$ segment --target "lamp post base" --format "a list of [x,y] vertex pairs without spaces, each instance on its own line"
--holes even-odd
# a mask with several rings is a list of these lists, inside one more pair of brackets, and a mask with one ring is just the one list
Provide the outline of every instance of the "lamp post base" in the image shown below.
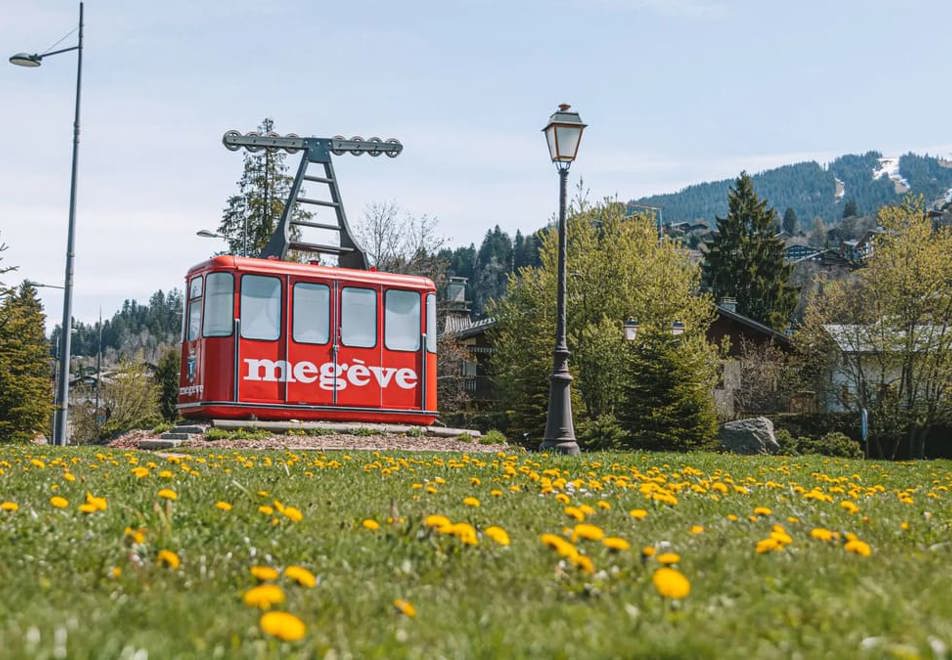
[[580,450],[575,437],[571,403],[571,383],[573,379],[567,368],[568,350],[563,354],[557,351],[556,358],[557,363],[562,362],[561,368],[557,368],[550,378],[550,391],[546,427],[543,441],[540,446],[540,451],[553,451],[559,453],[571,455],[580,455]]

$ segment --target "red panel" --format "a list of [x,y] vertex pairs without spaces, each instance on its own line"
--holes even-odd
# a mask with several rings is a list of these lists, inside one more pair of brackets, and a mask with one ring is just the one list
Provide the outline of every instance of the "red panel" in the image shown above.
[[[375,290],[376,296],[377,324],[377,341],[375,347],[367,348],[346,346],[339,340],[337,364],[337,406],[380,408],[382,384],[389,384],[388,374],[381,369],[381,358],[382,336],[380,332],[383,311],[380,286],[343,280],[339,285],[337,309],[341,310],[344,289],[350,287]],[[340,324],[338,320],[338,338]],[[339,312],[338,319],[343,315]]]
[[308,277],[292,277],[290,281],[290,295],[287,312],[285,313],[288,341],[288,360],[291,365],[287,387],[286,402],[293,404],[331,405],[333,401],[334,380],[333,375],[333,340],[336,318],[333,304],[329,304],[330,317],[328,327],[328,341],[324,344],[299,343],[294,340],[293,331],[294,285],[298,283],[309,283],[325,285],[329,290],[329,303],[334,301],[334,281],[326,278]]

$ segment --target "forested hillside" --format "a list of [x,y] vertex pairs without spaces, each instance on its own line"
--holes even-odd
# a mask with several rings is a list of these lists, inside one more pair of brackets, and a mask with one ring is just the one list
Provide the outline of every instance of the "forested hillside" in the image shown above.
[[[945,199],[952,187],[952,163],[935,157],[908,153],[898,159],[898,170],[892,171],[880,152],[871,151],[861,155],[850,154],[839,157],[825,166],[813,161],[787,165],[755,174],[752,178],[756,192],[770,201],[771,206],[781,214],[790,207],[802,221],[810,221],[817,217],[833,222],[842,217],[844,205],[849,201],[854,202],[860,214],[875,213],[881,206],[897,202],[906,191],[924,194],[927,204],[935,204]],[[727,212],[727,192],[733,180],[725,180],[691,185],[675,193],[655,195],[632,200],[632,204],[662,207],[664,222],[672,222],[700,220],[712,225],[715,217],[723,217]]]
[[[146,360],[153,361],[156,357],[156,353],[162,346],[178,342],[181,330],[182,294],[179,290],[173,289],[166,293],[161,290],[154,293],[145,306],[133,300],[126,300],[121,309],[115,312],[112,317],[104,320],[102,326],[102,351],[112,357],[131,357],[141,352]],[[95,356],[99,348],[98,323],[85,323],[75,320],[71,351],[74,356]],[[59,325],[54,328],[51,338],[51,344],[54,348],[58,345],[61,329]]]

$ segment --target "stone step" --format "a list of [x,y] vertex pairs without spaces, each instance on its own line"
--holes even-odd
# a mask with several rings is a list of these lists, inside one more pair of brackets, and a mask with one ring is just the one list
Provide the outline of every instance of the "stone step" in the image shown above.
[[177,448],[180,444],[182,440],[174,439],[151,438],[149,439],[144,439],[139,441],[138,446],[139,449],[153,450],[172,449]]
[[179,441],[192,439],[191,438],[193,434],[182,432],[167,432],[160,435],[158,439],[165,440],[172,440]]
[[177,433],[196,434],[204,434],[206,427],[199,425],[176,425],[171,431]]

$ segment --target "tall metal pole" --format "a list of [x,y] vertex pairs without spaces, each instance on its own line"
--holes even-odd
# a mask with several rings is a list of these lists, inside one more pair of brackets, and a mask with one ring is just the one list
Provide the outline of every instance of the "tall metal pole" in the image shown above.
[[62,446],[68,443],[69,373],[70,369],[71,345],[72,297],[74,263],[75,219],[77,183],[78,152],[80,129],[80,111],[83,35],[83,2],[79,4],[79,17],[76,85],[70,196],[65,272],[61,346],[61,352],[55,406],[53,444]]
[[540,450],[551,450],[571,455],[578,455],[580,451],[575,437],[571,403],[571,383],[573,379],[568,368],[568,360],[570,353],[567,346],[566,331],[566,218],[567,183],[569,163],[559,163],[560,190],[557,295],[557,319],[555,343],[553,354],[553,371],[550,377],[550,390],[545,433]]

